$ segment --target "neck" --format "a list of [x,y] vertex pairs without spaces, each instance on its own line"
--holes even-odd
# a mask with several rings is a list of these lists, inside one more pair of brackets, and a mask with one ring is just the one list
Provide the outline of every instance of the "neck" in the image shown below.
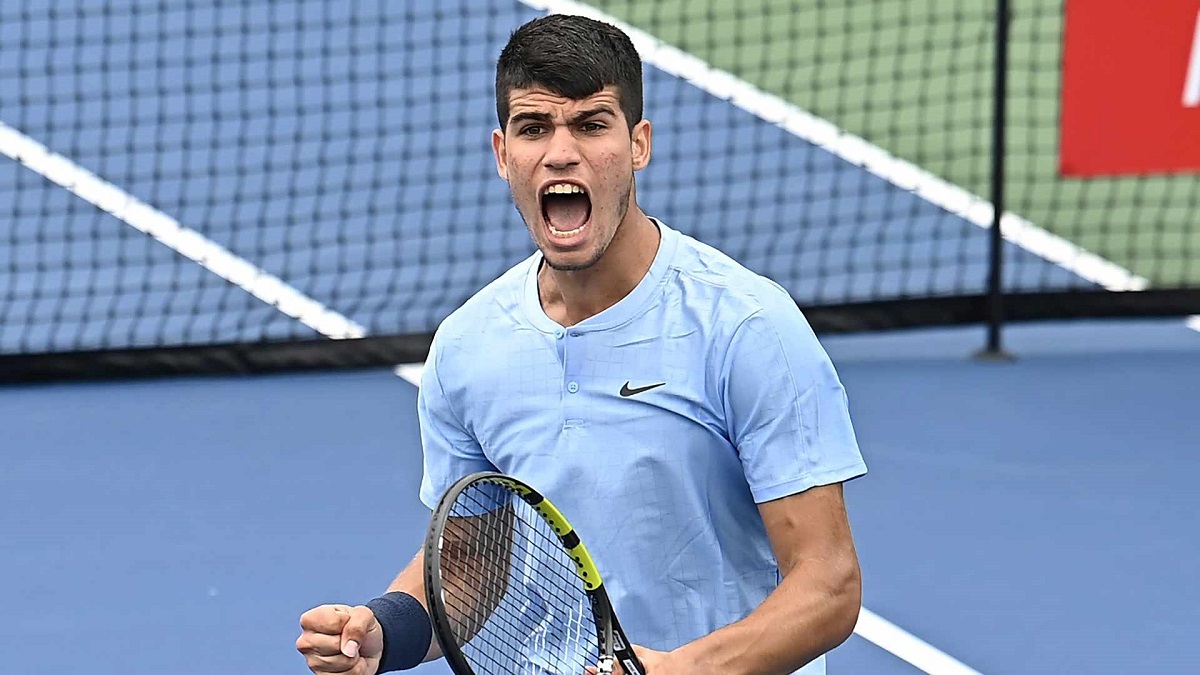
[[652,264],[658,249],[660,235],[657,227],[637,206],[632,204],[604,254],[596,264],[584,270],[572,271],[555,270],[544,264],[539,272],[539,295],[544,310],[551,319],[563,326],[572,326],[609,308],[628,295],[646,275]]

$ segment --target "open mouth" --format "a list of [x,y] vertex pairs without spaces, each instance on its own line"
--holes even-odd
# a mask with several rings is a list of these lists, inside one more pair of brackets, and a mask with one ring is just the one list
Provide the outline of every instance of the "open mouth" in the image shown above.
[[551,235],[561,239],[567,239],[582,233],[586,228],[590,218],[591,210],[590,197],[583,188],[575,184],[562,182],[551,184],[544,189],[541,196],[542,213]]

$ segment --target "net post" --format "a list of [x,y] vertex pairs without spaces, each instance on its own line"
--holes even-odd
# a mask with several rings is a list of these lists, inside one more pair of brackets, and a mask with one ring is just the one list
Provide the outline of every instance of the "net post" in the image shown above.
[[1004,198],[1005,176],[1007,81],[1009,31],[1011,19],[1010,0],[996,0],[996,33],[995,50],[992,135],[991,196],[993,211],[990,234],[990,251],[988,285],[986,305],[986,345],[974,355],[976,359],[990,361],[1008,361],[1015,357],[1002,348],[1002,331],[1004,319],[1003,266],[1003,236],[1001,228],[1002,217],[1005,210]]

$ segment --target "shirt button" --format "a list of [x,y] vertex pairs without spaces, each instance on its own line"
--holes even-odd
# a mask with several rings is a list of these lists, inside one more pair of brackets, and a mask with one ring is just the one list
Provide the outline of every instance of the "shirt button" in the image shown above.
[[556,338],[562,338],[564,335],[564,331],[561,329],[556,329],[555,334]]
[[578,337],[579,335],[579,333],[575,331],[572,331],[569,333],[571,337]]
[[578,383],[574,381],[568,382],[567,388],[570,393],[576,393],[579,388]]

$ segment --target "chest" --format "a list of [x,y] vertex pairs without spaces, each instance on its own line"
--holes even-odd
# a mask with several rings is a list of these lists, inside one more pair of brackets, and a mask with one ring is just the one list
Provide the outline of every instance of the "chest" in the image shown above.
[[706,453],[728,444],[713,360],[719,357],[702,329],[682,326],[649,326],[640,330],[608,331],[561,330],[554,334],[531,332],[495,342],[493,350],[474,359],[463,391],[462,421],[490,459],[500,470],[518,472],[530,462],[554,460],[566,468],[573,464],[585,467],[601,461],[613,469],[627,468],[669,448],[676,457]]

